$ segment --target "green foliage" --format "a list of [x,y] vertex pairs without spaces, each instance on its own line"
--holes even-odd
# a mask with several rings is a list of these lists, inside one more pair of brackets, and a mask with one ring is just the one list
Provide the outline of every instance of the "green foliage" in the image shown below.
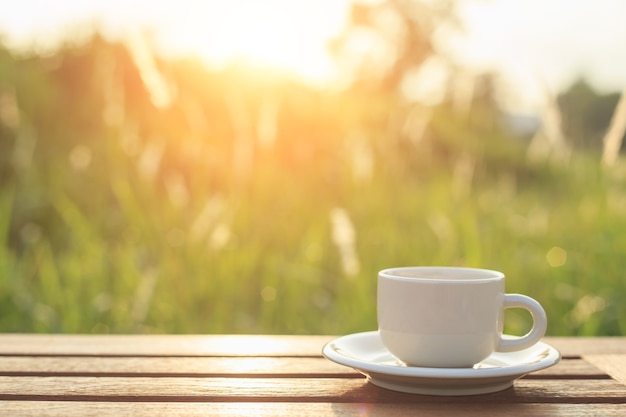
[[[468,114],[458,114],[446,103],[433,110],[401,104],[394,97],[354,90],[346,92],[317,91],[294,82],[237,68],[210,72],[194,62],[157,62],[157,67],[174,92],[171,106],[157,106],[132,57],[122,45],[108,43],[96,36],[85,45],[67,45],[51,56],[16,56],[0,53],[5,116],[10,106],[19,109],[19,124],[1,120],[0,237],[0,330],[8,332],[343,333],[376,328],[376,272],[386,267],[404,265],[464,265],[497,269],[508,274],[507,291],[533,295],[548,309],[551,335],[624,334],[622,299],[626,296],[622,276],[626,223],[624,174],[602,172],[595,154],[573,154],[567,164],[527,159],[525,143],[511,137],[498,122],[497,110],[490,101],[476,101]],[[522,332],[529,323],[526,317],[511,315],[507,331]]]

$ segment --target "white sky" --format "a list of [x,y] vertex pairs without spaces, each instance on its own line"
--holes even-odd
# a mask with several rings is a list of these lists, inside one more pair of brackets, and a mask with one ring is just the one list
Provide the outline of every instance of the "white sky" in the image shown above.
[[[492,68],[500,70],[512,98],[520,109],[532,111],[540,107],[546,92],[554,94],[569,84],[577,75],[584,74],[597,87],[603,90],[621,91],[626,85],[626,0],[459,0],[468,28],[468,38],[454,42],[456,54],[469,63],[475,72]],[[300,15],[298,22],[277,21],[273,23],[294,34],[287,37],[268,37],[264,43],[280,43],[285,55],[301,57],[311,55],[309,67],[327,65],[319,63],[325,59],[322,45],[315,46],[315,36],[325,36],[339,29],[345,16],[345,6],[349,0],[179,0],[173,1],[125,0],[19,0],[0,4],[0,32],[10,44],[36,41],[44,45],[55,38],[60,29],[91,22],[110,33],[150,26],[160,30],[157,40],[170,49],[200,49],[224,59],[227,52],[220,49],[226,36],[237,36],[228,22],[244,10],[248,12],[246,25],[260,25],[259,21],[276,15],[280,9]],[[222,4],[229,4],[226,11]]]
[[510,85],[516,90],[514,94],[532,108],[547,93],[554,94],[566,87],[578,76],[583,75],[600,91],[622,91],[626,86],[626,1],[620,0],[466,0],[462,9],[471,30],[464,51],[467,59],[477,68],[499,68],[506,76]]

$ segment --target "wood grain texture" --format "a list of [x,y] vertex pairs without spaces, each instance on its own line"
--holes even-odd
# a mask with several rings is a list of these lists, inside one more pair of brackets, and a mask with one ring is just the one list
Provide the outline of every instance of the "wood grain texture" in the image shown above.
[[50,401],[0,401],[0,409],[4,415],[15,417],[37,416],[48,417],[79,417],[87,416],[110,417],[142,417],[146,416],[155,417],[165,416],[178,417],[294,417],[317,417],[326,415],[338,417],[409,417],[413,416],[426,417],[448,417],[452,416],[477,417],[502,416],[515,417],[552,417],[556,416],[571,417],[588,417],[592,416],[617,417],[624,417],[624,406],[620,404],[525,404],[481,403],[473,404],[449,402],[445,403],[426,403],[417,404],[403,403],[395,404],[389,403],[373,404],[329,403],[188,403],[142,403],[130,402],[108,403]]
[[331,336],[275,336],[253,335],[68,335],[46,334],[0,334],[0,355],[16,355],[37,356],[41,355],[74,356],[173,356],[181,357],[192,356],[313,356],[320,357],[323,345],[335,338]]
[[[427,398],[429,402],[449,402],[451,398],[411,395],[378,388],[362,379],[346,378],[156,378],[139,377],[135,378],[99,377],[0,377],[0,400],[45,400],[124,401],[158,402],[162,401],[183,402],[230,402],[234,401],[255,402],[267,401],[272,402],[345,402],[364,403],[383,402],[387,403],[420,402]],[[477,396],[455,397],[454,402],[504,402],[511,403],[548,402],[571,403],[626,403],[626,386],[610,379],[585,381],[567,380],[543,380],[523,379],[516,382],[514,388],[498,393]]]
[[626,385],[626,355],[585,355],[584,359],[608,374],[608,375]]
[[457,416],[623,416],[626,409],[626,338],[545,338],[546,342],[560,350],[564,359],[557,365],[517,380],[512,388],[501,392],[476,396],[442,397],[405,394],[376,387],[355,370],[338,365],[322,357],[321,348],[335,336],[301,336],[137,335],[96,336],[80,335],[0,335],[0,415],[21,416],[146,416],[294,416]]
[[547,337],[542,340],[559,350],[564,358],[574,357],[578,358],[583,355],[594,354],[626,354],[626,338],[622,337]]
[[[273,357],[110,357],[52,357],[0,356],[0,376],[126,376],[130,377],[147,376],[257,377],[362,377],[358,372],[350,368],[339,365],[324,358],[294,357],[277,358]],[[586,361],[579,359],[567,359],[554,366],[527,376],[529,378],[562,378],[595,379],[608,378],[607,374]]]
[[29,376],[95,376],[200,376],[277,377],[360,377],[359,373],[350,368],[339,365],[324,358],[294,357],[277,358],[273,357],[196,357],[190,358],[168,357],[44,357],[4,356],[0,358],[0,375]]
[[[303,336],[283,335],[275,336],[253,335],[68,335],[46,334],[2,334],[0,338],[0,355],[14,355],[115,356],[249,356],[285,356],[308,357],[321,356],[322,347],[337,336]],[[626,354],[626,338],[614,337],[583,338],[571,337],[547,337],[543,340],[558,349],[564,357],[578,357],[589,354]]]

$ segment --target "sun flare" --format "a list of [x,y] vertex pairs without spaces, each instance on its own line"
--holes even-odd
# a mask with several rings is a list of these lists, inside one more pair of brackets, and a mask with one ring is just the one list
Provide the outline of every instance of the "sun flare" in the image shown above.
[[176,19],[178,23],[162,38],[175,51],[183,51],[192,53],[213,65],[222,65],[237,61],[259,68],[266,68],[288,73],[310,81],[319,82],[327,81],[332,71],[332,60],[327,48],[328,41],[338,33],[345,21],[346,1],[310,0],[293,2],[288,0],[227,0],[208,2],[203,6],[182,12]]
[[214,66],[223,66],[237,60],[253,67],[275,70],[314,82],[327,82],[335,69],[327,47],[329,40],[335,37],[345,26],[352,0],[184,0],[152,2],[147,0],[132,2],[120,0],[64,0],[52,7],[32,7],[31,2],[17,3],[11,7],[11,18],[0,17],[0,32],[7,29],[9,36],[7,42],[16,48],[49,47],[89,26],[89,22],[95,23],[98,30],[113,38],[145,37],[158,51],[170,56],[193,55]]

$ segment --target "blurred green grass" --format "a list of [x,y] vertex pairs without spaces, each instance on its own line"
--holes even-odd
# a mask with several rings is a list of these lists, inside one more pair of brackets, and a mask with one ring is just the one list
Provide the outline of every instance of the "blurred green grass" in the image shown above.
[[[564,158],[529,159],[526,141],[513,136],[492,120],[496,109],[477,102],[471,115],[457,115],[448,102],[436,107],[422,136],[408,139],[388,121],[405,110],[399,104],[353,93],[322,93],[274,80],[243,83],[230,73],[208,74],[188,63],[162,69],[178,87],[180,101],[168,110],[153,107],[122,48],[99,42],[86,48],[67,47],[50,65],[51,57],[4,57],[5,79],[2,89],[14,93],[21,118],[16,126],[2,126],[3,155],[0,197],[0,332],[132,333],[239,333],[340,334],[376,328],[376,273],[385,267],[415,265],[462,265],[502,270],[507,276],[507,291],[528,294],[542,303],[548,312],[550,335],[613,335],[626,333],[624,268],[626,243],[626,176],[621,170],[603,171],[594,152],[574,152]],[[125,114],[120,123],[107,123],[103,116],[107,103],[95,63],[106,58],[117,64],[112,76],[124,95]],[[273,142],[262,145],[249,119],[260,113],[268,95],[280,103]],[[524,314],[507,314],[507,332],[521,333],[529,326]],[[193,127],[184,109],[196,105],[208,127]]]

